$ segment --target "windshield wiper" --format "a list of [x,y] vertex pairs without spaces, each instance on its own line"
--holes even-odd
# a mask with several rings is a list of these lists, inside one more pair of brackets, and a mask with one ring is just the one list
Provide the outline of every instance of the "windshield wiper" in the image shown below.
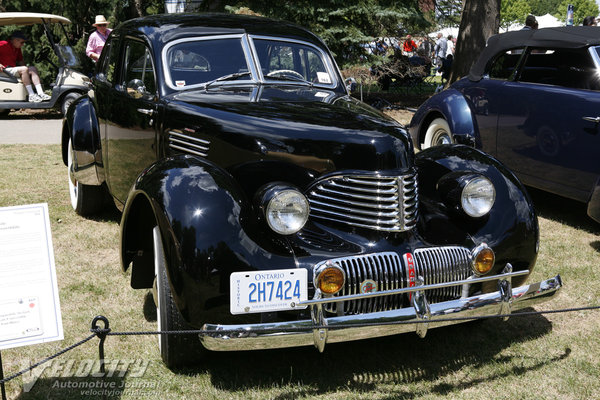
[[244,72],[241,72],[225,75],[210,81],[202,85],[202,89],[206,90],[207,88],[217,82],[219,82],[238,79],[239,78],[243,76],[251,75],[252,74],[248,71]]
[[313,83],[303,78],[297,77],[293,75],[276,75],[274,76],[268,76],[268,79],[275,80],[288,81],[299,82],[304,83],[311,87],[313,86]]

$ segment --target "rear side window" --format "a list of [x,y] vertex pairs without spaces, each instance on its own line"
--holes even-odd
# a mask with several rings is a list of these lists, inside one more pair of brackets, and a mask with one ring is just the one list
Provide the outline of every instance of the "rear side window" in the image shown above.
[[597,69],[590,54],[584,47],[580,49],[533,49],[528,52],[519,80],[525,82],[553,85],[579,89],[598,90],[600,87],[597,75]]
[[517,65],[518,61],[521,57],[522,49],[517,49],[515,50],[507,51],[500,54],[495,58],[492,64],[488,73],[490,78],[497,79],[505,80],[509,79],[512,75]]

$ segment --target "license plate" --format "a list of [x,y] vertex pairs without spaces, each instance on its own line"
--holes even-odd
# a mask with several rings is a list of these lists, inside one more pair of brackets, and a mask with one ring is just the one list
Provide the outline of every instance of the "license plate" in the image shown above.
[[248,272],[235,272],[230,275],[230,310],[232,314],[257,313],[305,308],[308,306],[297,306],[298,302],[307,300],[307,269],[293,269]]

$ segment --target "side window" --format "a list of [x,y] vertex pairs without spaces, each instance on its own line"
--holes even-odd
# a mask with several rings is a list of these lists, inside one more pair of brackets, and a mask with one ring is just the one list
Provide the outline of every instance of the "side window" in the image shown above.
[[116,68],[119,54],[118,53],[120,41],[119,39],[113,36],[114,37],[109,38],[105,45],[105,55],[100,61],[101,64],[99,68],[99,71],[103,79],[112,84],[116,83],[115,78]]
[[544,84],[559,85],[561,78],[557,61],[557,55],[555,51],[551,49],[531,49],[526,57],[519,80],[525,82]]
[[131,41],[126,44],[125,50],[124,63],[123,85],[126,89],[127,94],[134,98],[140,98],[142,97],[150,99],[154,97],[156,92],[155,74],[150,51],[142,42]]
[[497,79],[506,80],[510,78],[514,71],[521,55],[522,49],[518,49],[500,53],[494,60],[491,65],[488,73],[491,79]]
[[596,76],[596,68],[590,55],[586,48],[580,49],[533,49],[527,56],[524,65],[520,80],[526,82],[556,85],[571,88],[581,89],[598,90],[599,88]]

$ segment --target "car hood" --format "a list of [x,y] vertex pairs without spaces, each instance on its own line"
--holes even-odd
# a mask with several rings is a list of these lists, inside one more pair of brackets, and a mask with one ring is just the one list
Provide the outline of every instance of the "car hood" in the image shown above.
[[[237,154],[231,164],[258,159],[283,160],[308,167],[322,173],[346,169],[374,171],[406,169],[413,165],[414,151],[407,132],[400,124],[373,108],[347,95],[315,88],[254,86],[243,88],[222,88],[179,93],[167,97],[169,118],[166,123],[184,120],[187,125],[179,127],[188,133],[211,141],[211,150],[220,143],[229,147],[229,152]],[[187,118],[181,118],[180,113],[187,114]]]

